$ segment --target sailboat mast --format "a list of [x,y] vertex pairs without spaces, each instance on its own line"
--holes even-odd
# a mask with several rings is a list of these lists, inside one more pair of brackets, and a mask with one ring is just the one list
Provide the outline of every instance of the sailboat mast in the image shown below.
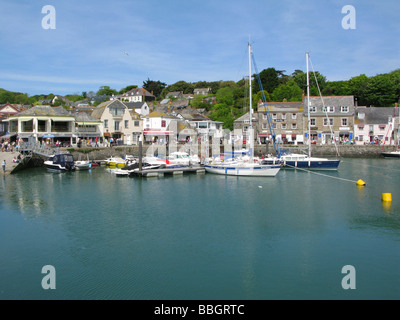
[[251,71],[251,46],[249,42],[248,46],[249,54],[249,114],[250,128],[252,128],[252,88]]
[[252,117],[252,111],[253,113],[252,106],[252,83],[251,76],[252,78],[251,69],[251,45],[249,41],[248,45],[249,57],[249,136],[250,142],[251,154],[253,157],[253,136]]
[[311,157],[311,128],[310,109],[310,92],[309,73],[309,54],[310,53],[306,52],[306,63],[307,81],[307,101],[308,119],[308,149],[309,157]]

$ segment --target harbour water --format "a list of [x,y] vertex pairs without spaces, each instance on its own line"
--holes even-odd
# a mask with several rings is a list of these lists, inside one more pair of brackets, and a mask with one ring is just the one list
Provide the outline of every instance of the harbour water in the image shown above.
[[[338,172],[328,172],[321,175],[301,171],[281,170],[275,178],[229,177],[210,174],[171,176],[159,178],[118,178],[102,167],[87,171],[58,174],[46,172],[42,167],[0,177],[0,299],[129,299],[142,300],[169,299],[229,300],[300,299],[400,299],[400,161],[385,159],[343,159]],[[42,266],[54,266],[56,288],[45,290],[42,286]],[[342,268],[347,265],[354,266],[355,289],[344,289]],[[392,193],[393,202],[386,204],[381,201],[381,193]],[[359,178],[366,182],[366,187],[357,187],[355,183]]]

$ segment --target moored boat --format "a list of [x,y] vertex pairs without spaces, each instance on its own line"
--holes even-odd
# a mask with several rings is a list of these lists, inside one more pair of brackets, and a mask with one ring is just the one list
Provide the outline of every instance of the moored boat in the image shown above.
[[386,158],[400,158],[400,151],[394,151],[390,152],[382,152],[381,155]]
[[44,164],[49,171],[57,172],[61,172],[74,171],[75,169],[75,163],[72,154],[56,154],[52,156],[47,159],[49,160],[44,161]]

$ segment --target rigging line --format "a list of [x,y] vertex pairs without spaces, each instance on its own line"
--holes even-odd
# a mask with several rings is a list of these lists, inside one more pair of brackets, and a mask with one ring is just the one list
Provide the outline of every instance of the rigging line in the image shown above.
[[357,181],[343,178],[331,176],[326,174],[323,174],[319,172],[316,172],[309,170],[301,168],[300,168],[286,164],[286,166],[293,168],[297,170],[300,170],[314,174],[331,178],[339,180],[348,182],[357,183]]
[[[395,121],[394,121],[397,109],[397,105],[394,110],[394,111],[391,122],[388,127],[384,140],[384,142],[383,142],[381,150],[383,151],[384,146],[386,142],[386,139],[388,135],[390,129],[391,129],[395,130],[394,129],[394,125]],[[392,128],[392,124],[393,124],[393,128]]]
[[313,72],[314,76],[317,86],[322,103],[323,107],[323,112],[325,109],[325,113],[330,130],[332,135],[334,139],[333,140],[336,151],[338,156],[340,157],[340,155],[339,150],[337,146],[336,141],[332,128],[326,107],[325,106],[322,96],[320,88],[316,75],[311,59],[310,55],[309,58],[310,62]]

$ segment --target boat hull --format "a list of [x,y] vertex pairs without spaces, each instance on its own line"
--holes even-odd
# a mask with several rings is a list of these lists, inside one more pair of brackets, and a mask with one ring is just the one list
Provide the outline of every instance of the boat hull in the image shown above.
[[296,161],[283,161],[282,163],[284,168],[301,168],[305,169],[324,170],[337,170],[339,166],[340,162],[340,160],[309,160],[311,161],[305,160],[300,160]]
[[383,152],[381,153],[383,157],[388,158],[400,158],[400,151],[395,151],[393,152]]
[[244,166],[220,165],[205,164],[204,167],[207,172],[217,174],[223,175],[240,176],[256,176],[271,177],[275,177],[281,168],[281,165],[266,165]]
[[75,167],[67,168],[62,166],[58,164],[45,163],[45,165],[48,171],[53,172],[63,172],[74,171],[75,169]]
[[81,162],[77,161],[76,163],[75,161],[75,169],[78,170],[87,170],[91,169],[92,165],[90,162]]

